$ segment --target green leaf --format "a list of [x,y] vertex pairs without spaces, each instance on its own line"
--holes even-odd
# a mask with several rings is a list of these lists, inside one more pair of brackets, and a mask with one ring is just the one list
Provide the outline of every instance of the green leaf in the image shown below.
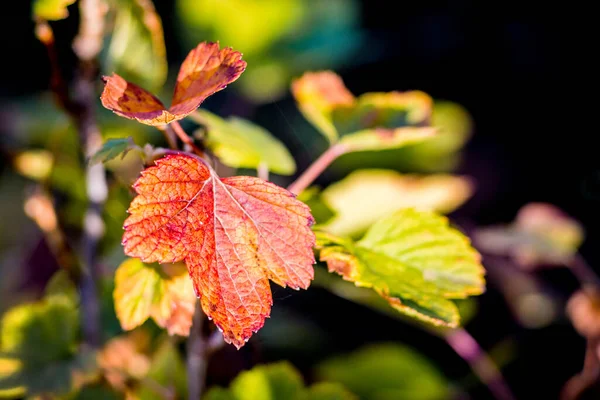
[[294,160],[283,144],[266,130],[248,121],[235,117],[231,117],[226,120],[204,110],[199,110],[191,116],[199,123],[205,126],[208,132],[205,140],[206,146],[212,150],[225,165],[237,168],[258,168],[261,164],[266,166],[272,172],[284,175],[290,175],[295,173],[296,167]]
[[325,361],[317,367],[317,375],[322,379],[341,383],[362,399],[377,400],[395,400],[400,399],[423,400],[438,400],[450,397],[449,384],[436,368],[425,358],[408,347],[393,343],[368,346],[348,355],[338,357]]
[[45,288],[45,296],[48,297],[58,295],[63,295],[67,297],[74,304],[79,304],[79,296],[77,288],[66,270],[61,269],[53,275],[48,283]]
[[313,186],[302,191],[297,198],[311,208],[311,213],[317,224],[324,224],[331,220],[336,214],[332,209],[325,201],[319,187]]
[[[185,365],[180,355],[171,340],[166,339],[154,353],[151,366],[146,377],[166,388],[174,393],[178,394],[177,398],[184,398],[186,394],[187,382]],[[162,400],[163,397],[147,386],[142,383],[141,388],[138,393],[139,400]]]
[[376,222],[358,243],[323,232],[317,232],[317,247],[320,251],[320,260],[326,262],[330,271],[338,273],[358,286],[372,288],[383,297],[398,311],[436,325],[455,327],[459,322],[459,315],[456,305],[449,299],[459,299],[482,293],[484,289],[484,270],[480,262],[480,256],[470,245],[468,239],[458,231],[449,227],[446,219],[430,212],[420,212],[413,209],[403,209]]
[[257,366],[251,370],[240,373],[232,382],[229,390],[216,387],[210,389],[203,400],[339,400],[352,400],[356,398],[342,388],[339,384],[318,384],[306,390],[302,377],[292,365],[285,361],[273,364]]
[[303,399],[308,400],[357,400],[359,398],[345,388],[345,387],[338,383],[328,382],[322,382],[311,386],[306,393]]
[[[167,264],[160,266],[156,264],[145,264],[135,257],[124,261],[117,269],[115,276],[115,288],[113,294],[116,313],[121,325],[124,330],[131,330],[144,323],[148,318],[152,317],[158,325],[168,329],[170,333],[176,333],[182,335],[188,334],[196,298],[187,270],[183,264]],[[180,315],[181,308],[190,308],[186,314]]]
[[300,110],[308,121],[312,123],[332,144],[338,142],[346,146],[348,152],[381,150],[399,148],[407,145],[421,142],[434,136],[437,130],[429,125],[432,107],[432,99],[425,93],[416,91],[408,92],[368,93],[356,98],[348,91],[340,77],[330,71],[307,73],[293,82],[292,90]]
[[122,160],[128,152],[134,149],[142,150],[136,145],[131,137],[126,138],[110,139],[105,142],[100,150],[90,157],[89,164],[94,164],[102,162],[106,162],[116,158],[116,157],[120,155]]
[[33,5],[33,13],[34,17],[39,18],[45,20],[60,20],[68,17],[69,13],[67,7],[75,2],[75,0],[34,0]]
[[324,202],[329,205],[336,215],[320,228],[334,234],[344,236],[356,236],[361,234],[379,219],[386,216],[399,209],[406,208],[415,208],[445,213],[451,212],[467,200],[471,195],[473,191],[472,185],[466,177],[443,175],[420,176],[414,175],[403,175],[391,170],[356,170],[344,179],[331,185],[324,190],[321,195]]
[[161,19],[155,10],[152,0],[113,0],[111,3],[115,13],[114,29],[107,54],[105,70],[115,72],[128,81],[134,82],[148,90],[153,91],[160,89],[166,80],[167,74],[167,63],[164,37]]
[[10,397],[10,392],[31,395],[45,392],[66,393],[71,390],[73,383],[73,373],[90,370],[94,364],[94,354],[88,351],[76,351],[76,341],[78,333],[78,314],[72,299],[64,295],[55,294],[36,303],[20,305],[6,312],[2,319],[0,341],[0,397]]

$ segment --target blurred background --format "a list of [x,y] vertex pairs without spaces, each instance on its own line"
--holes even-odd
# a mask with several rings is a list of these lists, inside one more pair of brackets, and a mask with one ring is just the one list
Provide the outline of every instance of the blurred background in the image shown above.
[[[134,28],[133,16],[123,13],[112,18],[116,31],[107,39],[101,57],[102,74],[116,69],[168,102],[179,65],[190,49],[203,40],[215,40],[242,52],[249,67],[238,82],[207,100],[202,106],[222,116],[234,115],[247,118],[269,130],[287,146],[301,171],[327,147],[325,139],[300,115],[289,89],[291,80],[310,70],[332,69],[342,77],[350,91],[357,95],[367,92],[422,90],[446,106],[444,115],[456,124],[455,135],[437,149],[408,149],[347,155],[339,159],[316,183],[323,188],[358,168],[385,168],[414,173],[451,172],[471,177],[476,186],[472,197],[449,217],[469,233],[482,226],[510,223],[522,206],[530,202],[550,202],[581,222],[587,234],[580,252],[594,269],[600,260],[596,244],[599,238],[600,166],[588,131],[574,130],[565,103],[571,101],[569,82],[565,75],[567,45],[562,38],[559,12],[544,4],[544,17],[537,2],[503,2],[492,7],[488,3],[463,1],[392,2],[380,0],[260,0],[153,0],[164,29],[167,66],[150,59],[125,30]],[[39,294],[57,266],[38,227],[26,215],[24,202],[39,174],[49,179],[59,198],[58,216],[68,223],[68,233],[76,237],[86,202],[77,137],[66,116],[56,107],[49,91],[50,66],[44,46],[35,37],[29,1],[14,1],[3,12],[0,28],[3,52],[0,85],[0,311]],[[264,329],[239,352],[227,347],[214,357],[209,369],[209,383],[226,384],[238,371],[257,363],[287,358],[310,379],[314,365],[331,356],[359,349],[367,343],[398,342],[409,346],[430,360],[447,380],[466,389],[473,399],[489,399],[489,391],[470,375],[469,367],[444,341],[414,325],[340,297],[316,285],[304,293],[274,288],[275,308]],[[579,284],[567,270],[558,268],[536,271],[533,278],[518,269],[503,269],[502,265],[489,275],[487,292],[468,305],[472,308],[466,327],[501,367],[507,381],[519,399],[555,399],[563,384],[582,368],[586,341],[573,328],[564,311],[565,302]],[[124,257],[118,241],[130,194],[119,181],[106,204],[107,234],[101,245],[104,267],[109,275]],[[104,138],[132,136],[137,143],[165,144],[159,132],[119,118],[102,108],[98,100],[98,113]],[[78,28],[78,6],[71,5],[69,18],[52,23],[61,68],[68,78],[77,64],[71,45]],[[545,298],[519,311],[506,287],[516,281],[533,282]],[[35,158],[20,169],[17,155],[36,148]],[[275,183],[290,183],[289,177],[273,176]],[[549,317],[531,322],[528,317],[549,313]],[[98,97],[103,84],[98,80]]]

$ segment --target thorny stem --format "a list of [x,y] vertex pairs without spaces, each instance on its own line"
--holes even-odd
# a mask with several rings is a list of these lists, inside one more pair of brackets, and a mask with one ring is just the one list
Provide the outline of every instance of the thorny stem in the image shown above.
[[515,398],[503,377],[500,371],[488,355],[484,351],[470,334],[464,328],[460,328],[449,332],[443,337],[449,345],[456,353],[468,363],[472,370],[489,389],[497,400],[514,400]]
[[288,186],[288,190],[297,195],[299,194],[317,179],[334,160],[348,151],[348,146],[339,143],[331,146],[304,171],[292,184]]
[[205,316],[198,301],[196,307],[191,326],[187,344],[187,368],[188,396],[189,400],[196,400],[200,399],[204,389],[207,366],[207,344],[203,332],[203,328]]
[[[77,112],[74,116],[86,157],[92,154],[102,147],[102,139],[94,113],[94,105],[97,99],[95,88],[95,82],[98,72],[95,60],[102,47],[104,23],[104,15],[106,11],[106,5],[103,0],[80,0],[80,13],[81,17],[80,30],[74,42],[73,47],[80,63],[74,86],[75,101],[78,107]],[[88,165],[86,167],[86,189],[88,197],[88,204],[84,219],[83,256],[84,269],[79,285],[80,286],[84,336],[89,345],[96,347],[100,345],[100,309],[97,292],[97,280],[99,276],[96,255],[98,244],[104,232],[104,225],[101,214],[108,192],[104,168],[102,164]]]
[[192,151],[201,157],[204,157],[204,152],[200,148],[196,146],[191,137],[186,133],[178,122],[174,121],[167,125],[167,129],[173,131],[180,139],[184,144],[190,147]]

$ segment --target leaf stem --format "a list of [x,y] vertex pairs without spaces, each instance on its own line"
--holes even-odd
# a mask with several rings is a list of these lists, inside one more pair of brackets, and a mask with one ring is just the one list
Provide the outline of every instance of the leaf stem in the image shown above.
[[257,174],[258,178],[263,179],[261,180],[268,181],[269,179],[269,170],[268,165],[262,162],[258,164],[257,170]]
[[331,146],[306,169],[294,182],[287,187],[289,191],[297,195],[299,194],[317,179],[334,160],[348,151],[348,146],[338,143]]
[[201,157],[204,157],[204,152],[200,148],[196,146],[191,137],[185,132],[177,120],[167,125],[167,129],[171,129],[180,139],[184,144],[190,147],[192,151]]
[[206,372],[207,368],[207,344],[203,332],[203,328],[205,317],[199,302],[197,302],[187,343],[187,366],[188,396],[189,400],[196,400],[200,399],[204,390]]
[[475,339],[463,328],[459,328],[448,332],[444,337],[445,340],[454,351],[469,364],[472,370],[487,387],[497,400],[514,400],[515,398],[500,371],[492,360],[479,345]]

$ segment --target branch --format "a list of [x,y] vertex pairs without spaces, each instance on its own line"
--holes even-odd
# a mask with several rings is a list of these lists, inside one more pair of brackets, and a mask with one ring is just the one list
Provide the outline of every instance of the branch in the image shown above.
[[187,364],[188,396],[189,400],[196,400],[200,399],[204,389],[207,366],[207,344],[203,332],[203,328],[205,317],[199,302],[197,302],[189,335],[187,346]]
[[596,340],[588,339],[588,341],[583,369],[580,373],[569,379],[563,387],[560,398],[562,400],[577,400],[583,392],[595,383],[597,382],[600,377],[600,362],[597,355],[597,349],[600,344],[600,340]]
[[297,195],[299,194],[317,179],[334,160],[348,151],[348,146],[339,143],[331,146],[304,171],[292,184],[287,187],[289,191]]
[[178,122],[174,121],[167,125],[167,130],[175,133],[180,139],[184,144],[190,147],[192,151],[201,157],[204,157],[204,152],[200,148],[196,146],[192,138],[186,133]]
[[[94,107],[97,97],[95,89],[95,83],[98,72],[95,60],[102,48],[102,44],[106,6],[103,0],[80,0],[80,30],[73,44],[74,51],[80,61],[74,86],[74,95],[78,110],[74,117],[84,151],[84,156],[90,156],[102,147],[102,137],[95,118]],[[104,233],[104,225],[101,214],[108,192],[103,164],[88,165],[86,167],[86,188],[88,199],[88,204],[84,219],[83,256],[84,269],[80,283],[84,335],[87,342],[93,346],[98,346],[100,342],[100,308],[97,293],[96,283],[99,276],[96,257],[98,243]]]
[[461,328],[451,331],[443,337],[456,353],[468,363],[472,370],[487,387],[497,400],[514,400],[515,398],[503,377],[500,371],[488,355],[483,350],[472,336],[464,329],[464,328]]

